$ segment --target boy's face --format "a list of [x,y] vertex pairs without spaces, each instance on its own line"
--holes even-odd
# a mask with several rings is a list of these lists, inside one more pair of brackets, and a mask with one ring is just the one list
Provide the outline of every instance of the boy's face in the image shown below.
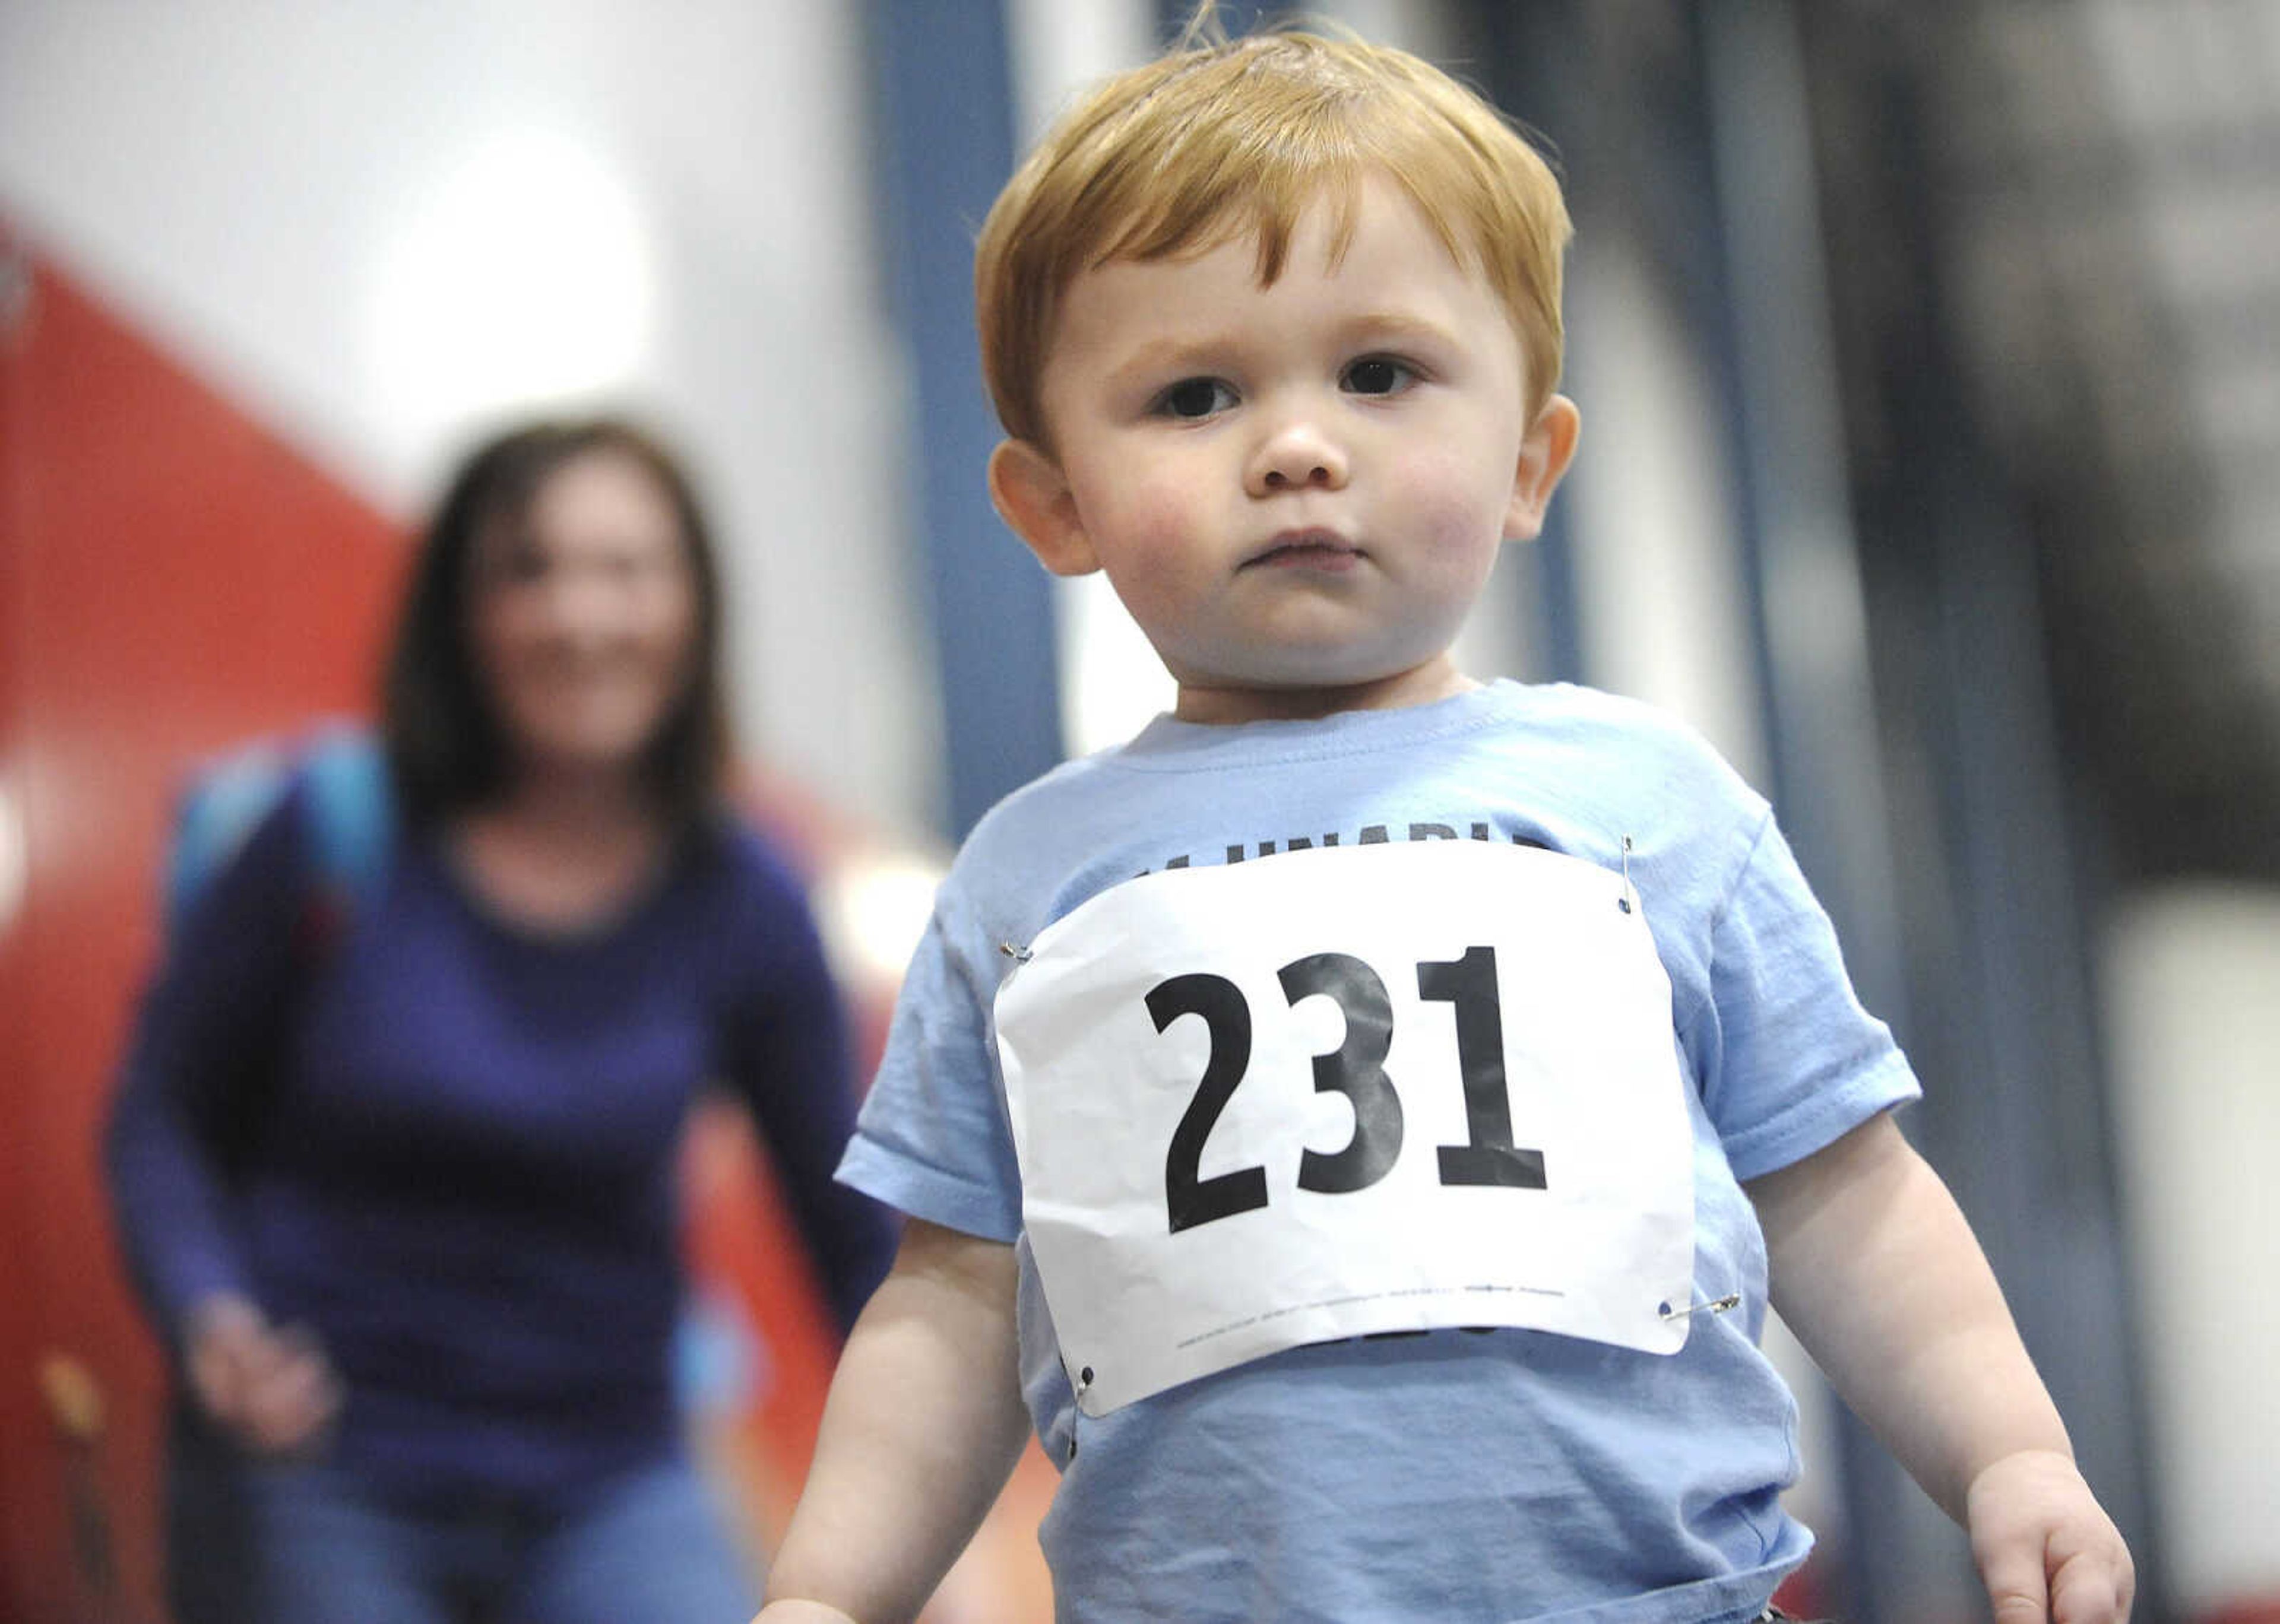
[[1522,350],[1503,304],[1482,278],[1453,260],[1421,214],[1390,180],[1367,181],[1351,246],[1335,269],[1328,262],[1333,211],[1319,204],[1302,217],[1281,277],[1261,289],[1248,236],[1191,258],[1111,264],[1081,274],[1066,292],[1041,386],[1057,456],[1011,442],[993,458],[990,481],[1001,512],[1056,573],[1104,572],[1179,683],[1179,715],[1220,722],[1425,702],[1469,686],[1447,653],[1506,537],[1531,538],[1574,444],[1575,410],[1558,397],[1529,424]]

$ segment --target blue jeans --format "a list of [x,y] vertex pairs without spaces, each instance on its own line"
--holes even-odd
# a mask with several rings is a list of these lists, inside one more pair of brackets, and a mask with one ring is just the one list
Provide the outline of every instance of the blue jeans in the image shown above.
[[252,1507],[270,1624],[743,1624],[758,1608],[752,1580],[728,1535],[708,1489],[687,1461],[675,1461],[607,1484],[568,1518],[542,1520],[505,1505],[436,1513],[377,1502],[324,1467],[258,1469],[253,1474]]

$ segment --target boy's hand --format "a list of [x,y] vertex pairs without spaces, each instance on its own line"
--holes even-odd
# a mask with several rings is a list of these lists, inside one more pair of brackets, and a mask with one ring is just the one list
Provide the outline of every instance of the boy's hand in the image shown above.
[[2068,1457],[2054,1451],[2027,1450],[2002,1457],[1981,1471],[1968,1489],[1967,1520],[1974,1553],[1999,1624],[2120,1624],[2128,1618],[2134,1595],[2134,1568],[2125,1543]]
[[823,1603],[796,1599],[774,1601],[763,1607],[751,1624],[858,1624],[851,1616]]

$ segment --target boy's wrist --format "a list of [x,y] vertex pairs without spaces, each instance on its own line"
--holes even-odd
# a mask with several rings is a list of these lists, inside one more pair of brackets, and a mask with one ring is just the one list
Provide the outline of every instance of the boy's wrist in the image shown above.
[[1970,1477],[1964,1489],[1967,1506],[1984,1490],[2011,1479],[2030,1478],[2039,1480],[2053,1476],[2064,1479],[2079,1479],[2080,1468],[2068,1447],[2043,1444],[2021,1447],[1997,1455],[1984,1461]]

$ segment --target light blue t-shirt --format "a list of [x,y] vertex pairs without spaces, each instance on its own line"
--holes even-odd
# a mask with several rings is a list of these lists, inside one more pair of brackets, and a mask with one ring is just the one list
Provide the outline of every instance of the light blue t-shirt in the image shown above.
[[[1777,1499],[1798,1473],[1795,1403],[1757,1346],[1768,1300],[1764,1240],[1740,1182],[1791,1164],[1920,1090],[1887,1029],[1859,1007],[1831,930],[1762,801],[1692,733],[1649,708],[1582,688],[1498,683],[1421,707],[1221,727],[1159,719],[1128,745],[1065,765],[998,804],[961,850],[906,979],[886,1055],[839,1176],[912,1215],[1017,1246],[1022,1385],[1039,1439],[1064,1476],[1041,1533],[1063,1623],[1276,1619],[1654,1624],[1753,1617],[1812,1543]],[[1021,944],[1097,893],[1147,871],[1267,858],[1296,848],[1436,838],[1530,843],[1614,870],[1626,863],[1672,986],[1673,1035],[1693,1130],[1696,1300],[1741,1294],[1732,1312],[1696,1314],[1683,1350],[1666,1357],[1531,1330],[1450,1331],[1302,1346],[1173,1388],[1100,1417],[1080,1415],[1022,1229],[1021,1181],[992,1035],[992,1000]]]

